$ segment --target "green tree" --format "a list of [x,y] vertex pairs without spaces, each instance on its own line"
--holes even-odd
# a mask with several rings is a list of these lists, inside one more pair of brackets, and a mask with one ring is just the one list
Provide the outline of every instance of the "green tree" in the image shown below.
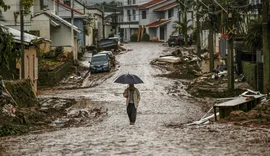
[[[1,25],[0,26],[0,67],[6,68],[9,69],[9,63],[11,62],[15,62],[18,57],[19,59],[19,54],[15,49],[15,43],[13,37],[13,35],[8,32],[8,30]],[[10,8],[10,7],[5,4],[3,0],[0,0],[0,20],[3,21],[4,19],[2,15],[2,12],[1,7],[5,11]]]
[[[188,23],[192,22],[191,18],[190,20],[174,21],[174,22],[176,25],[175,30],[171,33],[174,34],[180,32],[182,34],[183,34],[185,38],[185,42],[189,41],[188,40],[188,31],[192,30],[193,28],[194,27],[190,24]],[[185,18],[185,16],[182,17]]]
[[[190,29],[188,25],[188,23],[191,21],[187,19],[187,14],[189,9],[193,7],[194,1],[192,0],[176,0],[177,4],[178,2],[178,6],[179,14],[181,10],[181,12],[182,20],[174,23],[177,24],[176,29],[184,35],[185,41],[186,43],[188,40],[188,32]],[[174,34],[176,31],[175,29]]]
[[246,45],[251,49],[249,50],[255,51],[262,48],[262,41],[263,29],[262,25],[263,25],[262,19],[256,19],[251,21],[248,27],[247,35],[246,35],[244,40]]
[[34,4],[34,0],[21,0],[22,5],[24,8],[24,14],[27,15],[31,13],[30,9],[33,5]]

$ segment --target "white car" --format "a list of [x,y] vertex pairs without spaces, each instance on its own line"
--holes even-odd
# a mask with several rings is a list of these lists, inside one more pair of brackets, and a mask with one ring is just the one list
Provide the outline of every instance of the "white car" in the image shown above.
[[121,44],[120,39],[119,37],[110,37],[107,39],[112,39],[116,41],[117,41],[118,45],[120,45]]

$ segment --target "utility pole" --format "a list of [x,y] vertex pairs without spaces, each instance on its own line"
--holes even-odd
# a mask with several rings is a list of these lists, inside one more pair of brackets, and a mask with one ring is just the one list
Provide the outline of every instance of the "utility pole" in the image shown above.
[[233,14],[232,9],[229,5],[228,10],[227,24],[228,26],[228,56],[227,60],[228,64],[228,90],[231,91],[234,89],[234,58],[233,41],[234,36],[233,19]]
[[263,5],[262,8],[263,16],[262,14],[263,22],[263,74],[264,72],[263,77],[264,87],[263,91],[268,94],[270,77],[270,61],[269,38],[269,19],[269,0],[264,0],[262,1]]
[[20,46],[21,50],[21,77],[19,78],[23,79],[25,78],[24,75],[25,75],[24,70],[24,8],[21,0],[20,2],[20,24],[21,40],[21,48]]
[[73,28],[74,22],[74,10],[73,12],[74,6],[74,0],[71,0],[71,9],[72,7],[71,12],[71,47],[73,54],[73,60],[75,64],[77,62],[75,62],[77,59],[77,57],[74,46],[74,32]]
[[53,0],[53,14],[57,14],[56,13],[55,0]]
[[214,13],[215,7],[212,3],[210,6],[209,4],[209,21],[210,19],[209,27],[210,25],[209,31],[208,44],[209,48],[210,60],[209,66],[210,64],[209,68],[210,66],[210,71],[211,73],[214,68],[214,50],[213,41],[214,43],[213,35],[214,29],[213,31],[214,27]]
[[2,76],[0,74],[0,99],[1,101],[1,97],[3,89],[3,85]]
[[198,13],[199,11],[199,0],[196,0],[197,7],[196,14],[196,25],[197,29],[196,33],[196,37],[197,51],[197,56],[200,57],[201,53],[201,44],[200,31],[201,33],[200,18]]

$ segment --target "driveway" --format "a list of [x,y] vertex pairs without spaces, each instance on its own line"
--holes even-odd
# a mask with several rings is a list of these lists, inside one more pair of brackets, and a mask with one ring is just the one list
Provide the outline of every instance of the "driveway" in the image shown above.
[[[141,155],[203,155],[269,155],[270,151],[270,132],[268,129],[254,128],[249,128],[237,126],[219,124],[215,124],[196,126],[186,126],[181,124],[193,121],[202,117],[205,113],[200,102],[193,100],[193,98],[185,92],[184,87],[180,81],[154,76],[162,73],[162,71],[152,67],[149,63],[161,54],[167,49],[159,43],[131,43],[124,46],[133,51],[128,51],[116,57],[120,64],[119,70],[105,78],[98,86],[91,88],[49,91],[44,92],[39,96],[48,98],[55,97],[81,99],[79,98],[89,99],[99,104],[108,108],[108,116],[102,121],[91,126],[83,126],[75,128],[67,128],[52,132],[16,137],[11,137],[1,138],[0,143],[4,151],[3,155]],[[135,86],[141,91],[141,102],[138,109],[138,113],[136,125],[129,125],[128,117],[126,113],[125,100],[122,93],[127,85],[116,84],[112,82],[122,73],[130,73],[135,74],[142,78],[145,83]],[[175,94],[175,88],[181,91]]]

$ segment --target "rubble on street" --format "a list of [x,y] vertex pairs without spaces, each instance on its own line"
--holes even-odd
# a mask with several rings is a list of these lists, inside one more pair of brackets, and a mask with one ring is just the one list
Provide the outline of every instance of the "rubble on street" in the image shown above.
[[[150,63],[153,65],[163,69],[166,69],[167,73],[163,74],[159,74],[158,76],[171,78],[174,79],[179,79],[185,85],[183,86],[189,95],[185,95],[190,98],[192,97],[196,99],[199,98],[210,98],[212,102],[208,103],[209,110],[200,120],[186,124],[188,125],[207,124],[214,121],[215,117],[214,115],[213,106],[217,101],[221,99],[229,101],[243,96],[248,96],[245,94],[251,93],[251,95],[249,96],[261,94],[258,92],[252,91],[253,88],[245,81],[245,76],[241,74],[242,75],[235,75],[235,89],[232,91],[228,91],[227,87],[228,81],[228,74],[227,69],[222,63],[217,68],[210,72],[205,72],[201,64],[205,60],[209,59],[208,53],[206,52],[201,55],[201,57],[197,57],[195,54],[194,48],[177,47],[175,48],[167,48],[161,56]],[[259,104],[253,109],[247,112],[243,112],[242,110],[238,110],[232,111],[230,116],[223,119],[219,122],[230,122],[235,123],[239,125],[244,125],[248,126],[255,125],[263,127],[270,127],[269,119],[269,115],[268,106],[270,102],[263,100],[262,104]],[[220,104],[223,101],[219,101]]]

